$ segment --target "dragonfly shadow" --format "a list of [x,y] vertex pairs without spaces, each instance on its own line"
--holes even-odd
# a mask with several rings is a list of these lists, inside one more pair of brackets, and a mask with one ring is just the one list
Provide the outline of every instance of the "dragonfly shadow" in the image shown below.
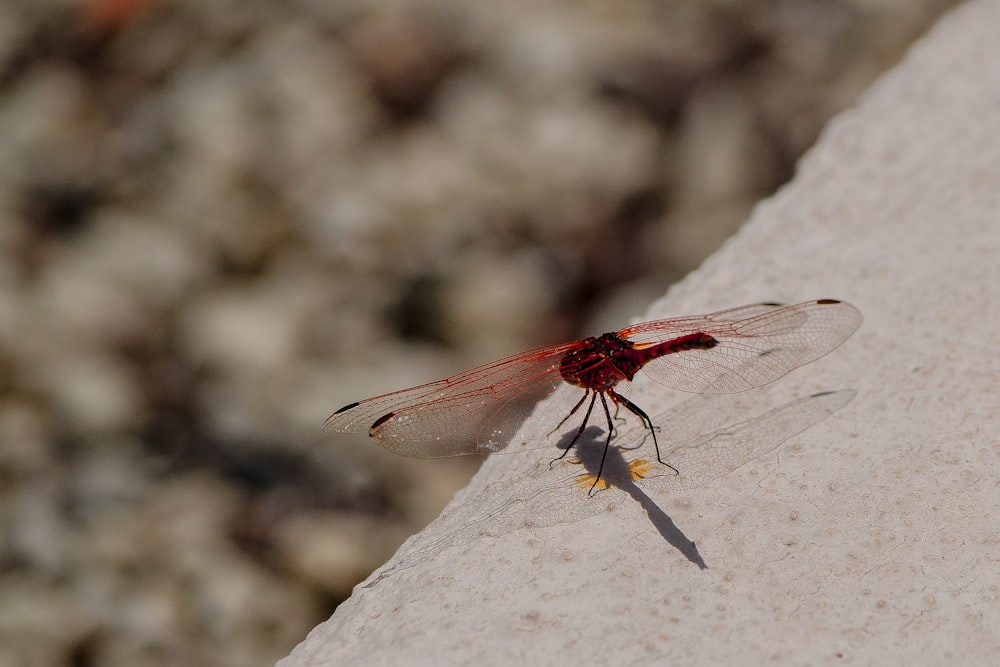
[[[601,493],[613,488],[619,489],[627,494],[643,508],[652,524],[664,539],[668,543],[701,569],[708,569],[694,542],[687,537],[666,513],[637,485],[631,465],[624,457],[621,449],[613,445],[608,448],[598,486],[599,491],[594,497],[585,499],[580,502],[597,502]],[[607,436],[599,427],[588,427],[577,441],[575,447],[575,459],[569,462],[582,466],[583,471],[578,479],[584,487],[593,481],[600,469]],[[572,434],[560,440],[558,447],[564,451],[572,439]],[[670,474],[668,466],[662,466],[666,473]],[[663,464],[653,463],[658,466]]]
[[[661,442],[665,460],[678,471],[657,462],[649,447],[648,429],[639,435],[622,429],[620,446],[617,441],[610,447],[598,485],[594,485],[608,436],[596,425],[586,429],[578,438],[571,453],[566,451],[573,441],[576,428],[561,436],[556,446],[565,454],[531,459],[538,464],[531,472],[497,480],[486,486],[475,499],[452,507],[439,518],[436,532],[414,542],[364,587],[371,587],[388,576],[434,557],[444,549],[525,528],[539,528],[578,521],[602,513],[622,491],[642,507],[660,535],[699,568],[707,568],[694,543],[677,527],[669,516],[646,494],[688,492],[732,472],[820,422],[850,403],[856,393],[852,390],[824,391],[785,402],[765,389],[741,395],[695,396],[653,417],[654,424],[667,424],[669,437]],[[647,455],[629,462],[625,457],[644,449]],[[587,497],[592,486],[596,497]]]

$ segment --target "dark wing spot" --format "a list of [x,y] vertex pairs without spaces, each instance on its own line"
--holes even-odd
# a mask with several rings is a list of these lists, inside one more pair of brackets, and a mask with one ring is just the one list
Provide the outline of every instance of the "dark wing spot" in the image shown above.
[[822,305],[827,305],[838,304],[842,302],[835,299],[820,299],[815,303]]
[[349,404],[342,407],[334,412],[334,414],[339,414],[351,409],[359,405],[359,402],[354,402]]
[[371,426],[369,430],[370,432],[374,431],[381,425],[394,416],[394,412],[390,412],[378,418]]

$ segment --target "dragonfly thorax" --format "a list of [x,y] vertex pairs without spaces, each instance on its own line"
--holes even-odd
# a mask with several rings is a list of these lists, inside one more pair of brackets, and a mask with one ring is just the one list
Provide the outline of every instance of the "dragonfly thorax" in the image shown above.
[[591,337],[581,341],[580,346],[564,355],[560,363],[560,374],[563,380],[573,385],[599,392],[608,391],[623,380],[631,380],[645,362],[638,358],[634,344],[612,333],[607,333],[597,337]]

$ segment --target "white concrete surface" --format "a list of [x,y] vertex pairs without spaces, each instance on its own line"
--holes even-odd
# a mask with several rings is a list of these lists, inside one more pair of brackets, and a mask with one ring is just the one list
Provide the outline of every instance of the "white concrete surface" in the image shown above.
[[[850,111],[833,121],[790,185],[759,207],[739,235],[647,312],[645,319],[702,312],[757,301],[835,297],[855,303],[867,318],[860,331],[832,354],[785,377],[772,391],[744,396],[742,419],[818,390],[854,389],[858,396],[833,415],[729,475],[697,488],[631,493],[614,488],[589,499],[561,467],[549,470],[534,457],[494,456],[438,521],[411,541],[280,664],[284,667],[325,665],[472,664],[997,664],[1000,649],[1000,278],[1000,2],[980,0],[953,11]],[[635,402],[669,420],[680,397],[650,382],[638,382],[632,394]],[[505,489],[529,505],[497,501]],[[662,421],[665,437],[679,437],[672,422]]]

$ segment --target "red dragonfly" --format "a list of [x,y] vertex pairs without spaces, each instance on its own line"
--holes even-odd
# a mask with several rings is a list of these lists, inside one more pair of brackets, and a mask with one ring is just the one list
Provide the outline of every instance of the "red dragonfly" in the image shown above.
[[[468,370],[438,381],[348,404],[335,412],[325,421],[324,430],[339,433],[365,433],[385,448],[402,455],[425,458],[529,449],[550,444],[546,437],[511,445],[512,437],[540,400],[551,396],[536,415],[555,432],[586,405],[580,422],[559,460],[580,440],[598,401],[608,426],[604,451],[592,490],[600,479],[614,431],[613,415],[622,407],[637,416],[652,436],[659,463],[674,468],[661,458],[656,427],[646,412],[628,398],[629,384],[640,370],[657,382],[680,391],[704,394],[738,393],[771,383],[794,369],[828,354],[857,330],[863,318],[858,310],[847,302],[825,298],[789,306],[772,303],[753,304],[705,315],[644,322],[596,337],[539,348]],[[566,385],[584,390],[582,394],[555,391]]]

